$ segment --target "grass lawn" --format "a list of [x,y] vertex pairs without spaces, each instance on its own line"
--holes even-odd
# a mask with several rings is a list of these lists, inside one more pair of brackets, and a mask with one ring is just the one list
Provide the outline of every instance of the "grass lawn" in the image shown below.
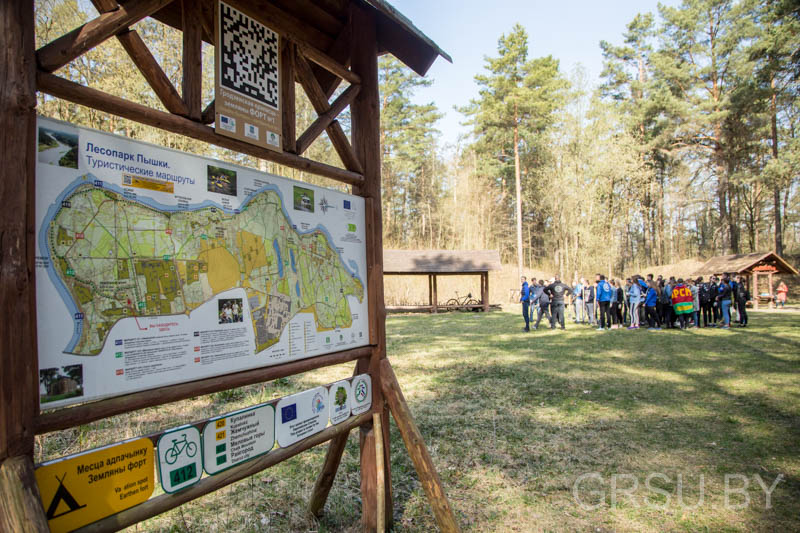
[[[567,330],[522,332],[522,318],[511,312],[392,316],[387,321],[389,355],[464,531],[800,531],[800,314],[752,313],[750,328],[727,331],[713,329],[657,332],[616,330],[601,332],[567,323]],[[257,475],[139,525],[138,531],[357,531],[360,512],[357,432],[352,433],[323,518],[318,522],[304,516],[304,506],[326,451],[324,445]],[[352,365],[320,370],[285,380],[146,410],[38,439],[40,460],[209,416],[350,376]],[[435,530],[433,519],[397,429],[392,426],[392,450],[395,530],[427,532]],[[769,489],[780,475],[768,505],[759,481]],[[727,506],[725,476],[730,476]]]

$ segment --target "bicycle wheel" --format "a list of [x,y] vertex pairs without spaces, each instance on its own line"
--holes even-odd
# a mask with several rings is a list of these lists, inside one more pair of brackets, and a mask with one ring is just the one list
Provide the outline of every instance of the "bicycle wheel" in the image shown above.
[[[466,304],[466,305],[471,306],[479,306],[480,302],[475,299],[470,299]],[[478,311],[481,309],[478,307],[472,307],[468,309],[471,311]]]
[[178,455],[173,447],[166,451],[165,458],[167,464],[174,464],[177,459]]
[[186,449],[188,458],[189,457],[194,457],[197,451],[197,447],[195,443],[193,442],[189,442]]
[[449,307],[452,306],[456,306],[460,305],[458,301],[454,298],[452,298],[448,300],[445,305]]

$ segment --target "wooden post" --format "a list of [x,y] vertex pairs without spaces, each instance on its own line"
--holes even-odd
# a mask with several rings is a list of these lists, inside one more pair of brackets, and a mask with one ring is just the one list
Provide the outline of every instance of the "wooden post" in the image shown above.
[[438,293],[437,280],[437,276],[438,275],[434,274],[432,275],[433,279],[433,308],[432,312],[434,313],[438,313]]
[[296,111],[295,88],[295,57],[296,53],[295,46],[292,42],[284,38],[280,40],[281,45],[280,70],[281,68],[280,85],[280,101],[282,113],[282,140],[283,150],[288,152],[297,153],[296,142]]
[[432,279],[432,275],[428,274],[427,277],[428,277],[429,301],[430,310],[429,310],[432,314],[433,310],[433,292]]
[[[383,461],[376,461],[377,470],[376,474],[377,502],[377,533],[384,533],[386,529],[386,510],[384,506],[385,502],[385,474]],[[383,457],[384,453],[384,447],[382,435],[382,429],[381,416],[377,413],[373,413],[373,423],[375,439],[375,449],[376,457]]]
[[434,514],[438,526],[441,531],[446,533],[459,531],[459,527],[449,504],[440,479],[436,471],[421,434],[414,421],[389,361],[385,359],[381,363],[383,391],[406,447],[409,453]]
[[203,19],[200,3],[193,0],[182,0],[183,54],[183,99],[188,111],[189,118],[197,121],[201,120],[202,106],[202,26],[199,22]]
[[33,229],[35,221],[36,102],[34,40],[34,6],[29,0],[6,0],[0,3],[0,44],[4,59],[0,63],[0,103],[2,126],[0,134],[0,153],[6,155],[0,177],[0,195],[4,207],[0,214],[0,346],[0,467],[0,531],[49,531],[33,474],[34,418],[38,410],[38,373],[34,268],[35,242]]
[[760,296],[758,290],[758,272],[754,271],[752,272],[753,282],[753,286],[754,306],[754,310],[758,310],[760,301]]
[[488,272],[481,273],[481,302],[483,305],[483,311],[488,313],[489,307],[488,280]]
[[[352,147],[363,170],[364,184],[354,188],[354,193],[367,198],[366,222],[367,274],[370,334],[370,340],[374,347],[369,363],[369,371],[373,381],[373,407],[382,414],[382,437],[385,444],[383,457],[385,476],[385,507],[390,528],[393,513],[391,482],[389,412],[385,405],[381,385],[381,362],[386,356],[385,318],[386,314],[383,281],[383,250],[382,231],[380,117],[377,62],[378,54],[375,12],[362,4],[351,3],[349,25],[358,30],[353,32],[350,53],[352,70],[361,80],[361,89],[350,107],[351,113]],[[362,524],[365,531],[377,531],[377,518],[374,504],[370,510],[370,503],[377,500],[374,429],[371,423],[361,427]]]
[[774,308],[774,304],[773,281],[773,273],[769,271],[768,276],[768,284],[770,301],[769,302],[769,307],[770,309]]

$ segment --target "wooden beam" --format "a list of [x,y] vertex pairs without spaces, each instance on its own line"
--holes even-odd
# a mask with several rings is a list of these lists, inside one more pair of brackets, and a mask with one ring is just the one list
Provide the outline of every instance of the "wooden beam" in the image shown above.
[[5,0],[0,2],[0,45],[3,55],[0,67],[0,150],[5,158],[0,173],[0,195],[3,205],[0,215],[0,366],[0,464],[8,457],[32,456],[34,444],[32,421],[38,410],[39,393],[37,347],[37,320],[35,290],[35,208],[36,108],[34,40],[34,7],[30,0]]
[[288,39],[280,38],[280,103],[282,116],[281,120],[282,130],[282,140],[283,150],[292,153],[297,153],[296,138],[296,106],[295,83],[295,67],[296,47],[294,43]]
[[211,100],[202,112],[201,115],[201,123],[206,124],[211,124],[215,122],[215,100]]
[[273,0],[280,8],[304,21],[308,25],[318,29],[329,35],[337,36],[343,25],[341,20],[318,5],[317,0]]
[[325,442],[362,424],[372,416],[373,412],[369,411],[336,425],[331,426],[317,434],[285,448],[280,448],[252,460],[236,466],[212,476],[205,477],[192,486],[172,494],[162,494],[143,503],[77,530],[82,533],[92,533],[117,531],[157,515],[240,480],[248,477],[288,459],[302,452]]
[[338,435],[330,441],[323,465],[319,475],[313,487],[307,508],[309,513],[313,516],[318,517],[321,515],[329,493],[336,475],[350,433],[346,432]]
[[[167,110],[172,113],[184,116],[188,116],[188,109],[170,80],[163,71],[157,61],[136,31],[125,30],[117,34],[117,38],[152,89]],[[100,13],[105,13],[119,9],[119,5],[116,0],[91,0],[95,7]]]
[[[347,23],[331,46],[327,49],[327,54],[336,61],[346,67],[350,67],[350,55],[352,28],[349,17]],[[317,79],[327,98],[331,96],[339,85],[342,79],[326,70],[314,64],[312,68]]]
[[364,182],[360,173],[342,169],[291,154],[272,150],[217,134],[212,128],[182,117],[150,108],[64,79],[54,75],[40,72],[37,76],[38,89],[51,95],[125,118],[236,151],[244,153],[303,171],[322,176],[352,185],[358,185]]
[[155,406],[236,387],[269,381],[328,366],[344,363],[369,356],[372,352],[368,346],[291,362],[274,366],[261,368],[138,392],[40,414],[35,421],[37,434],[69,428],[138,409]]
[[[383,288],[383,250],[381,196],[381,164],[379,94],[377,60],[377,42],[374,12],[369,8],[360,4],[351,3],[350,24],[359,30],[352,35],[350,53],[352,69],[362,80],[360,92],[350,106],[351,114],[353,148],[364,169],[364,184],[354,188],[354,193],[365,198],[365,237],[367,249],[367,275],[370,342],[375,345],[369,361],[369,374],[380,382],[380,362],[386,358],[385,306]],[[393,514],[390,449],[388,445],[384,447],[383,464],[385,475],[385,506],[389,528]],[[382,418],[382,438],[385,443],[391,442],[389,416],[381,387],[373,383],[373,406],[379,407]],[[362,458],[369,444],[374,445],[362,428]],[[362,490],[362,503],[378,497]],[[368,522],[365,526],[377,528],[377,522]],[[369,474],[362,471],[362,479]],[[374,449],[367,456],[374,456]]]
[[201,119],[202,99],[202,26],[200,22],[203,16],[200,4],[197,0],[181,0],[183,23],[183,59],[182,63],[183,79],[182,87],[183,91],[183,100],[187,107],[189,118],[199,121]]
[[18,456],[7,459],[0,464],[0,520],[0,531],[7,532],[21,532],[46,533],[50,531],[41,502],[38,486],[35,479],[32,457],[28,456]]
[[77,57],[144,18],[152,14],[171,2],[173,0],[132,0],[117,9],[103,14],[53,41],[39,49],[36,53],[36,58],[40,69],[46,72],[52,72],[62,67]]
[[340,78],[346,80],[351,84],[360,84],[361,80],[359,76],[355,74],[326,54],[311,46],[299,43],[297,45],[299,51],[307,58]]
[[381,387],[413,463],[432,509],[436,521],[440,531],[447,533],[458,532],[459,527],[451,508],[440,479],[426,447],[422,436],[414,421],[391,365],[387,358],[381,362]]
[[333,43],[333,39],[328,35],[276,6],[271,0],[229,0],[229,4],[261,21],[267,26],[281,35],[297,43],[302,43],[321,48],[326,49]]
[[319,135],[329,127],[343,110],[350,105],[357,95],[360,90],[360,85],[351,85],[336,99],[327,111],[319,115],[317,119],[310,125],[296,141],[296,154],[301,155],[310,146]]
[[[386,531],[385,487],[385,481],[384,462],[381,460],[376,461],[377,473],[376,479],[377,493],[376,504],[377,502],[377,533],[383,533]],[[373,423],[375,438],[375,456],[381,459],[384,455],[384,446],[383,441],[381,417],[379,413],[373,413]]]
[[[318,115],[322,115],[331,108],[325,95],[314,76],[309,64],[299,53],[296,57],[296,74],[308,97]],[[346,169],[362,174],[362,167],[340,125],[337,121],[333,121],[326,129],[330,140]]]
[[172,113],[188,117],[189,110],[174,86],[150,52],[148,48],[136,31],[127,31],[116,35],[119,41],[166,109]]

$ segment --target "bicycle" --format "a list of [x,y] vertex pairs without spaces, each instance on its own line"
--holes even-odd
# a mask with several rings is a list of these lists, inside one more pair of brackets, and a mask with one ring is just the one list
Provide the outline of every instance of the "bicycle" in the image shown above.
[[[449,308],[450,307],[459,307],[459,308],[467,306],[476,305],[474,306],[480,305],[480,302],[473,298],[471,293],[466,293],[468,294],[461,299],[458,295],[458,291],[456,291],[456,298],[452,298],[447,301],[445,305]],[[477,307],[472,309],[477,310]]]
[[193,442],[187,442],[187,434],[184,434],[182,439],[172,439],[173,446],[165,452],[165,459],[168,464],[173,464],[183,452],[185,450],[188,457],[194,457],[197,451],[197,445]]

